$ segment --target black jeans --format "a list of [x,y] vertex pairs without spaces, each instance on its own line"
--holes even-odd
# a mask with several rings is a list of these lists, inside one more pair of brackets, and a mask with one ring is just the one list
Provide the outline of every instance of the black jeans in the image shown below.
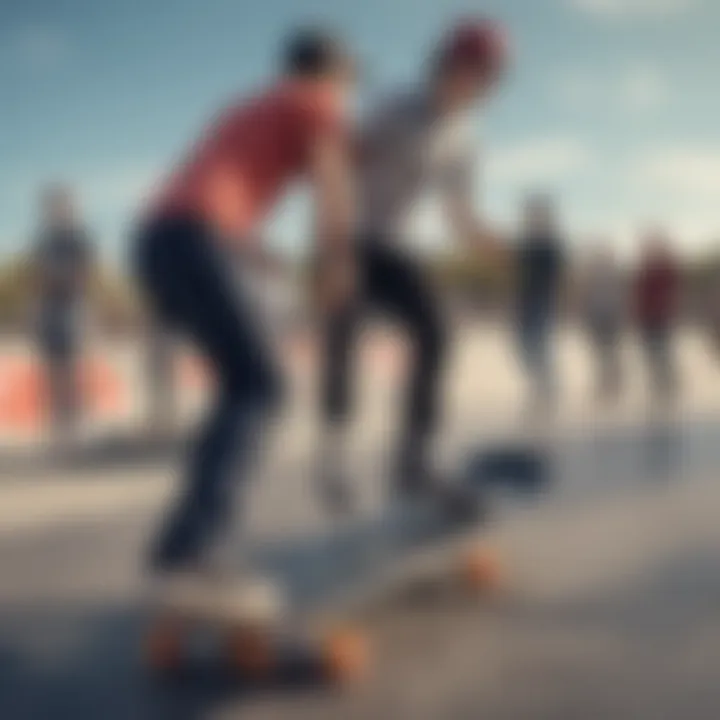
[[663,401],[668,401],[673,399],[676,393],[678,384],[673,349],[673,333],[674,329],[670,323],[653,323],[641,327],[641,337],[647,360],[651,381],[652,390],[658,400]]
[[351,374],[356,334],[367,306],[398,322],[411,339],[413,353],[413,361],[405,406],[405,438],[407,442],[422,442],[434,431],[438,421],[441,372],[446,352],[446,334],[439,303],[426,273],[420,263],[378,238],[363,238],[358,247],[358,257],[361,287],[358,301],[330,319],[325,338],[325,366],[323,390],[323,402],[326,421],[332,424],[345,422],[352,409]]
[[136,271],[152,311],[161,322],[191,340],[215,371],[217,396],[191,453],[183,491],[177,504],[168,515],[152,551],[151,563],[157,570],[200,565],[227,529],[240,477],[248,472],[248,463],[255,454],[263,419],[280,400],[281,388],[280,377],[268,347],[251,311],[219,255],[213,233],[200,222],[179,218],[154,221],[142,230],[137,240]]
[[553,337],[555,330],[555,320],[553,308],[538,303],[538,307],[531,312],[527,311],[521,314],[518,323],[518,343],[522,360],[532,383],[532,390],[536,399],[547,401],[555,400],[557,385],[554,366]]
[[43,300],[39,323],[38,346],[45,374],[47,391],[47,401],[54,432],[62,435],[74,429],[82,411],[82,397],[79,374],[82,351],[80,319],[76,302],[60,298],[50,297]]
[[597,395],[602,398],[616,397],[621,390],[622,375],[620,349],[622,330],[620,322],[615,320],[591,318],[588,322],[588,333],[591,346],[595,354],[597,369]]

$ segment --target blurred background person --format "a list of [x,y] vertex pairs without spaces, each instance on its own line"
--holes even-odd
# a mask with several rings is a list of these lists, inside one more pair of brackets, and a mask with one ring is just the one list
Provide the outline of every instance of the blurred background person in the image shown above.
[[34,244],[33,262],[36,284],[38,346],[46,377],[47,397],[53,440],[60,450],[73,440],[80,418],[82,400],[81,395],[79,361],[82,355],[83,316],[89,299],[88,295],[94,264],[93,243],[81,220],[73,192],[69,187],[58,184],[45,189],[40,196],[40,228]]
[[599,401],[603,402],[617,399],[621,386],[621,361],[619,352],[627,301],[624,279],[614,254],[609,244],[601,244],[593,250],[584,273],[581,291],[582,297],[582,310],[591,348],[595,355],[597,371],[596,396]]
[[707,306],[707,322],[712,348],[714,352],[720,355],[720,273],[715,272],[712,279],[706,302]]
[[635,282],[636,321],[647,361],[653,398],[664,402],[673,400],[677,390],[677,376],[673,354],[673,336],[677,318],[680,280],[680,271],[666,236],[661,231],[653,230],[646,234],[643,243],[641,259]]
[[523,225],[519,241],[517,267],[517,324],[518,342],[522,361],[530,380],[530,403],[532,410],[540,412],[553,410],[557,399],[557,387],[552,348],[552,340],[557,321],[558,307],[563,280],[565,260],[564,243],[559,230],[554,203],[550,196],[542,193],[534,193],[525,198],[523,210]]

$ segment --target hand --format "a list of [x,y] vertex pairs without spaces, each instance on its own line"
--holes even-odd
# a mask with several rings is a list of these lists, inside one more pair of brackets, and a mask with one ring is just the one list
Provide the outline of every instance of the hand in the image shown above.
[[332,315],[350,304],[357,290],[357,275],[354,263],[348,259],[329,261],[322,262],[319,269],[316,288],[318,302],[322,311]]
[[289,262],[278,253],[271,251],[259,244],[254,250],[252,254],[251,261],[256,268],[265,276],[271,278],[280,278],[289,276],[291,272],[291,267]]
[[277,254],[268,254],[263,257],[263,269],[270,278],[287,278],[291,276],[292,272],[292,266],[286,259]]
[[478,254],[482,254],[489,257],[494,262],[505,262],[509,256],[507,240],[498,233],[486,228],[484,228],[475,234],[472,244],[473,248]]

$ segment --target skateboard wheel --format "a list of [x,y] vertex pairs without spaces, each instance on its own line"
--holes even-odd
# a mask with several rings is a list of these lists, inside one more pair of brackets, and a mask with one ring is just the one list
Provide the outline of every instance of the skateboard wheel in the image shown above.
[[327,636],[323,648],[322,658],[325,675],[333,684],[342,685],[348,685],[357,682],[366,674],[369,662],[369,648],[366,638],[359,632],[347,629],[333,631]]
[[268,633],[258,629],[246,629],[232,633],[229,646],[230,663],[244,675],[256,680],[265,679],[271,674],[277,663],[275,658],[274,645]]
[[498,589],[502,582],[502,571],[500,562],[497,556],[486,548],[474,548],[461,559],[461,569],[462,579],[465,585],[474,591],[484,591]]
[[149,668],[155,672],[164,674],[176,671],[182,665],[183,651],[183,636],[181,627],[175,622],[161,622],[150,629],[145,637],[144,648],[144,658]]

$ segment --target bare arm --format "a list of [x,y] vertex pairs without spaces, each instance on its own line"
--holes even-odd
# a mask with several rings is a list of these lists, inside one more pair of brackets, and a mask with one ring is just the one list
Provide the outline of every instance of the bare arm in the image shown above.
[[334,137],[326,137],[317,139],[312,150],[312,179],[314,195],[315,229],[318,252],[325,257],[341,258],[347,255],[349,249],[354,206],[349,151],[343,142]]
[[474,251],[484,252],[494,257],[503,257],[507,252],[505,242],[500,234],[480,219],[469,202],[462,198],[446,199],[444,209],[454,235]]
[[337,136],[332,135],[318,138],[312,149],[311,167],[314,196],[315,230],[316,245],[319,264],[319,288],[323,301],[332,304],[342,301],[341,297],[351,292],[355,277],[354,256],[352,250],[352,237],[354,214],[354,197],[350,154],[347,145]]
[[448,170],[444,185],[443,202],[443,210],[454,235],[470,249],[488,254],[494,258],[503,258],[507,253],[506,244],[498,232],[481,219],[474,206],[475,172],[475,164],[466,157],[458,157]]

